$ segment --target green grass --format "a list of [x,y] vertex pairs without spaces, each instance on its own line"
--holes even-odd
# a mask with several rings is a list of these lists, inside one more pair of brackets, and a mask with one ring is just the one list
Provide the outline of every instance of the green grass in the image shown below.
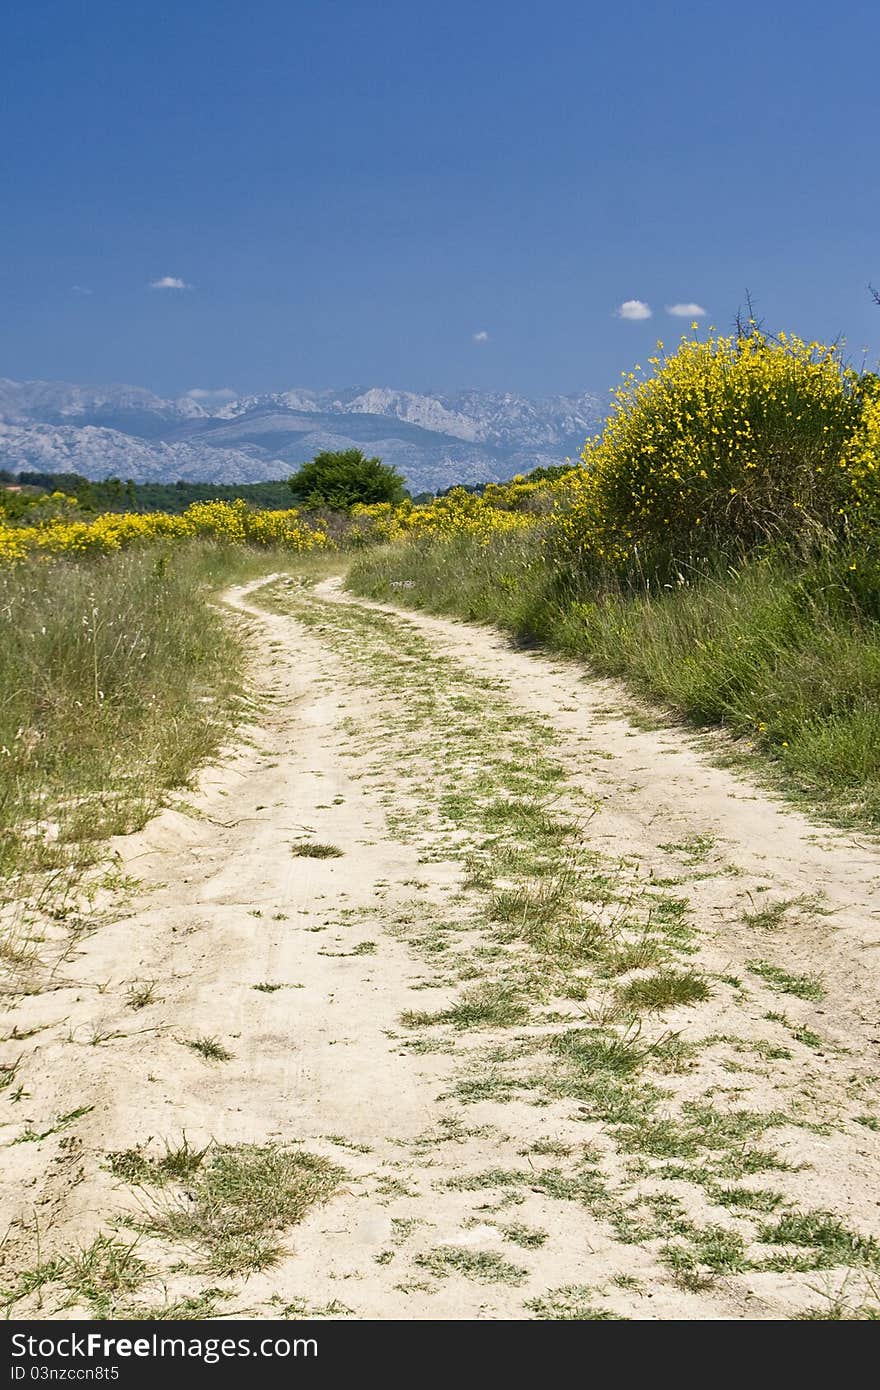
[[659,849],[686,859],[692,865],[698,864],[704,861],[715,847],[715,841],[711,837],[692,835],[679,842],[671,842],[660,844]]
[[336,846],[328,843],[314,842],[298,842],[291,847],[291,851],[294,856],[318,859],[325,859],[342,857],[343,851]]
[[[59,838],[64,842],[119,831],[142,819],[163,787],[184,782],[193,766],[217,746],[219,702],[237,688],[242,651],[217,611],[199,600],[204,571],[199,557],[186,549],[167,562],[156,552],[129,553],[90,563],[67,560],[0,570],[0,742],[6,751],[0,763],[0,799],[6,825],[23,830],[43,815],[59,822]],[[21,837],[7,833],[3,838],[1,867],[8,872],[22,850]]]
[[493,1283],[520,1284],[527,1276],[527,1271],[492,1251],[478,1251],[457,1247],[440,1247],[416,1257],[414,1263],[440,1278],[455,1274],[483,1283]]
[[746,926],[760,930],[773,930],[782,925],[787,914],[791,908],[798,905],[800,899],[780,899],[754,911],[744,913],[743,921]]
[[596,1292],[588,1286],[570,1285],[551,1290],[541,1297],[529,1301],[526,1306],[536,1320],[625,1320],[615,1313],[597,1306],[595,1302]]
[[127,1006],[133,1010],[137,1011],[152,1004],[156,998],[155,994],[156,982],[150,981],[142,984],[134,983],[129,986],[126,997]]
[[146,1265],[134,1253],[137,1242],[126,1243],[104,1236],[98,1236],[89,1247],[82,1248],[62,1262],[61,1277],[73,1301],[86,1302],[96,1311],[106,1311],[119,1296],[132,1293],[141,1286],[147,1275]]
[[603,1073],[612,1073],[625,1076],[640,1070],[651,1048],[640,1044],[638,1029],[631,1028],[625,1033],[606,1032],[600,1029],[589,1029],[579,1028],[556,1034],[550,1045],[553,1053],[566,1059],[572,1067],[591,1077]]
[[691,1228],[686,1230],[686,1243],[669,1244],[661,1253],[661,1257],[684,1287],[700,1288],[708,1276],[729,1275],[739,1273],[748,1267],[744,1238],[739,1233],[714,1225],[703,1229]]
[[634,693],[660,702],[696,725],[722,725],[741,741],[738,749],[778,785],[839,821],[872,825],[880,823],[880,597],[876,563],[862,552],[840,549],[810,557],[757,555],[733,565],[703,566],[699,574],[682,563],[680,584],[656,586],[649,575],[633,574],[625,584],[605,575],[582,579],[554,565],[539,527],[534,532],[499,535],[487,543],[461,536],[449,541],[416,541],[363,553],[353,563],[346,581],[355,592],[399,604],[499,625],[521,639],[587,660],[596,671],[624,678]]
[[705,980],[694,972],[666,969],[649,976],[635,978],[621,988],[620,997],[624,1003],[636,1009],[657,1010],[703,1002],[710,997],[710,990]]
[[880,1320],[880,1306],[866,1304],[854,1305],[839,1301],[833,1301],[826,1308],[810,1310],[794,1315],[794,1320]]
[[880,1240],[853,1232],[835,1213],[825,1211],[791,1212],[783,1215],[775,1225],[762,1227],[759,1238],[766,1243],[792,1246],[810,1251],[810,1255],[803,1261],[792,1260],[790,1256],[782,1256],[777,1263],[780,1268],[801,1267],[816,1269],[840,1266],[866,1268],[880,1274]]
[[200,1166],[185,1195],[155,1204],[146,1229],[193,1250],[203,1270],[225,1277],[268,1268],[282,1256],[282,1232],[300,1221],[313,1204],[329,1199],[342,1177],[342,1170],[329,1161],[303,1151],[275,1146],[242,1145],[216,1147]]
[[532,1249],[539,1248],[545,1244],[548,1238],[548,1233],[542,1229],[530,1227],[521,1223],[510,1223],[500,1228],[505,1239],[525,1249]]
[[430,1026],[436,1024],[448,1023],[459,1029],[508,1027],[524,1023],[529,1017],[529,1008],[518,989],[504,982],[489,981],[472,987],[463,992],[461,999],[447,1009],[433,1013],[411,1011],[402,1015],[401,1022],[408,1027]]
[[78,1119],[94,1110],[94,1105],[87,1104],[77,1108],[70,1112],[56,1117],[55,1121],[45,1131],[26,1130],[13,1141],[14,1143],[39,1142],[63,1130]]
[[8,1063],[0,1064],[0,1091],[11,1085],[15,1079],[22,1058],[18,1058],[14,1062]]
[[766,961],[754,960],[747,962],[748,968],[779,992],[786,993],[805,1000],[817,1002],[825,998],[825,990],[821,978],[815,975],[800,975],[791,973]]
[[740,1186],[731,1187],[712,1187],[709,1194],[714,1202],[735,1212],[743,1211],[765,1213],[770,1213],[785,1203],[785,1198],[779,1193],[768,1190],[753,1189]]
[[146,1154],[138,1148],[108,1153],[108,1166],[114,1175],[129,1183],[139,1185],[147,1184],[161,1186],[168,1182],[178,1182],[188,1180],[200,1169],[210,1146],[199,1148],[191,1146],[185,1135],[181,1141],[173,1145],[166,1141],[164,1154],[157,1158]]
[[314,1204],[328,1200],[343,1178],[342,1168],[297,1148],[251,1145],[192,1147],[185,1138],[156,1158],[139,1149],[108,1154],[108,1166],[115,1176],[142,1189],[142,1218],[125,1222],[137,1227],[138,1235],[131,1242],[101,1234],[89,1246],[43,1260],[32,1269],[20,1273],[13,1287],[0,1290],[0,1307],[8,1308],[32,1295],[51,1296],[54,1311],[85,1304],[93,1316],[137,1319],[214,1317],[218,1312],[217,1302],[230,1296],[224,1290],[210,1287],[195,1295],[150,1306],[133,1303],[130,1297],[146,1284],[160,1285],[165,1281],[137,1254],[145,1237],[158,1238],[182,1248],[195,1263],[189,1269],[228,1279],[271,1267],[284,1255],[284,1233],[303,1218]]
[[101,1233],[90,1245],[76,1248],[71,1254],[55,1256],[20,1274],[13,1288],[0,1291],[0,1306],[8,1310],[23,1299],[38,1293],[42,1309],[45,1297],[51,1296],[52,1311],[57,1312],[76,1306],[86,1306],[94,1317],[125,1316],[124,1302],[148,1280],[149,1272],[145,1263],[135,1252],[141,1237],[127,1243]]
[[233,1054],[220,1043],[218,1039],[205,1035],[197,1038],[184,1040],[185,1045],[208,1061],[227,1061],[232,1059]]

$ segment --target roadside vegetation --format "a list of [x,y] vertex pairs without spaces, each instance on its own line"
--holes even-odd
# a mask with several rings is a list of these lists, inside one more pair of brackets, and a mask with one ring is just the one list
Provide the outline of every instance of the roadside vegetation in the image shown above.
[[184,786],[196,768],[214,754],[240,710],[246,658],[242,637],[207,599],[216,584],[262,571],[266,560],[242,548],[203,543],[166,550],[143,550],[94,559],[36,559],[0,568],[0,952],[10,968],[27,970],[41,930],[33,913],[74,920],[81,896],[115,884],[119,875],[107,870],[102,840],[141,827],[172,788]]
[[180,516],[162,512],[140,513],[103,513],[96,517],[80,514],[75,497],[55,493],[37,497],[23,514],[0,516],[0,565],[14,565],[29,558],[47,556],[76,557],[113,555],[123,550],[161,543],[184,546],[194,540],[267,548],[281,548],[295,554],[325,547],[330,542],[322,519],[305,520],[295,508],[284,510],[254,510],[245,501],[193,503]]

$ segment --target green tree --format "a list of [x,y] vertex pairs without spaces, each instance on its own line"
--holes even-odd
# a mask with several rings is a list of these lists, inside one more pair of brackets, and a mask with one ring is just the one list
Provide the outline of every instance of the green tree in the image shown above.
[[397,503],[405,497],[404,479],[393,467],[383,464],[379,457],[368,458],[357,448],[337,452],[323,451],[310,462],[306,463],[287,481],[296,500],[305,506],[326,507],[341,510],[358,503],[369,504],[384,502]]

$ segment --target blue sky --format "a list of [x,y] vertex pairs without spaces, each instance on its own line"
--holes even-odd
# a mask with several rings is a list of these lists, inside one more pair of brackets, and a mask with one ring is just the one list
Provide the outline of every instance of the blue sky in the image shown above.
[[[707,309],[702,323],[728,327],[748,285],[769,325],[816,336],[844,335],[853,358],[880,354],[880,309],[870,303],[866,282],[880,283],[880,181],[877,176],[879,9],[875,0],[852,0],[843,8],[810,0],[654,3],[381,0],[138,3],[134,0],[27,0],[6,10],[0,111],[3,214],[0,220],[0,375],[140,383],[167,395],[193,388],[245,391],[361,383],[444,390],[465,386],[537,394],[607,389],[621,371],[688,326],[665,307],[692,303]],[[650,319],[615,314],[627,300],[651,306]]]

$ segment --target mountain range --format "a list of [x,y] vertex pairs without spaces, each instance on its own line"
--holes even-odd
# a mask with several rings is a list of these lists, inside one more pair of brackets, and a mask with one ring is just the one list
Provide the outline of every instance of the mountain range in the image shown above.
[[140,482],[204,481],[234,483],[285,477],[321,450],[358,447],[399,469],[413,492],[438,490],[457,482],[501,481],[541,465],[557,464],[579,453],[586,438],[600,427],[602,411],[598,398],[588,393],[539,399],[469,390],[448,394],[422,394],[379,387],[316,391],[302,389],[225,399],[229,393],[196,392],[166,400],[143,388],[121,385],[98,387],[46,381],[16,381],[0,378],[0,467],[13,471],[76,472],[95,480],[113,476]]

